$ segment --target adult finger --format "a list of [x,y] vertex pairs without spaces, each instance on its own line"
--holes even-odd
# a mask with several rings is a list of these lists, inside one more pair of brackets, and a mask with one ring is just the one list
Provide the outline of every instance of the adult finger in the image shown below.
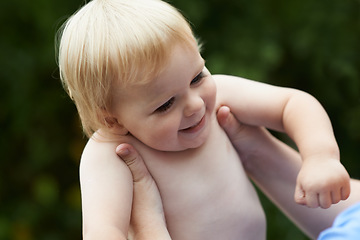
[[116,152],[120,158],[124,161],[130,170],[133,176],[134,186],[133,193],[134,191],[131,218],[131,227],[129,233],[130,236],[135,239],[171,239],[168,231],[166,227],[166,223],[162,201],[157,185],[148,171],[146,166],[140,154],[129,144],[121,144],[116,148]]
[[124,161],[129,168],[133,176],[133,181],[135,182],[152,179],[150,174],[142,158],[134,148],[129,144],[123,143],[125,144],[121,144],[116,148],[116,152],[120,158]]
[[242,126],[239,122],[233,115],[230,111],[230,108],[226,106],[222,106],[218,109],[217,114],[217,119],[220,125],[230,137],[233,136],[237,136],[237,135],[240,131]]

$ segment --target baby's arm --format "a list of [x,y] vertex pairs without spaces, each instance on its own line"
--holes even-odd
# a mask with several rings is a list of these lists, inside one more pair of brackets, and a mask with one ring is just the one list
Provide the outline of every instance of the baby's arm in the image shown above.
[[295,199],[299,204],[305,204],[310,207],[319,207],[328,208],[332,203],[336,203],[347,198],[350,192],[349,181],[349,177],[346,171],[339,161],[339,150],[335,139],[330,121],[325,111],[321,105],[315,98],[308,94],[298,90],[273,86],[240,78],[228,76],[215,76],[218,89],[218,95],[220,104],[229,106],[236,117],[240,121],[250,125],[263,126],[275,130],[285,132],[294,140],[298,147],[303,161],[303,164],[297,180]]
[[262,128],[247,126],[238,122],[230,113],[229,107],[221,107],[218,112],[218,118],[220,125],[224,128],[235,148],[239,154],[246,172],[261,190],[300,228],[311,238],[315,239],[321,231],[331,226],[336,216],[342,211],[348,207],[360,201],[360,181],[351,179],[351,186],[353,190],[347,200],[332,206],[328,209],[314,209],[304,208],[292,201],[297,175],[302,165],[300,156],[296,151],[274,137],[269,132]]
[[90,139],[86,147],[82,156],[80,168],[80,178],[82,202],[83,220],[83,238],[87,240],[96,239],[121,239],[126,240],[129,226],[132,202],[133,188],[133,183],[131,174],[124,162],[120,161],[115,152],[116,144],[112,144],[107,142],[97,142]]

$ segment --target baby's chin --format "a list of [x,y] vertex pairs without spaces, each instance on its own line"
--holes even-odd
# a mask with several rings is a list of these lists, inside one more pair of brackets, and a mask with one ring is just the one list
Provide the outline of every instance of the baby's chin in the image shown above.
[[187,143],[181,142],[183,143],[169,144],[169,143],[165,145],[160,146],[152,144],[145,144],[152,148],[158,151],[167,152],[181,152],[185,151],[192,150],[199,148],[206,142],[207,137],[205,136],[204,135],[203,139],[190,142],[190,141],[185,142]]

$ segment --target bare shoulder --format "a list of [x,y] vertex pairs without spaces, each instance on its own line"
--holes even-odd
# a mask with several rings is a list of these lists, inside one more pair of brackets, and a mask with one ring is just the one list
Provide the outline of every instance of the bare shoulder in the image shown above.
[[89,139],[84,149],[81,157],[80,166],[80,181],[82,186],[85,186],[88,182],[115,181],[122,181],[131,182],[132,177],[130,172],[126,165],[115,152],[116,147],[122,142],[112,141],[105,139],[99,138],[95,136]]
[[121,142],[112,141],[101,138],[95,137],[90,138],[87,143],[82,153],[80,165],[80,169],[90,167],[94,167],[98,170],[102,169],[102,167],[109,167],[109,165],[117,165],[117,162],[121,162],[119,157],[116,155],[115,148]]
[[[128,142],[126,138],[117,140],[106,139],[96,136],[89,139],[83,151],[80,162],[80,181],[82,188],[85,188],[89,182],[96,182],[101,183],[102,181],[104,185],[117,184],[121,182],[126,185],[132,183],[132,178],[131,173],[127,166],[122,160],[116,153],[116,148],[120,143],[124,142]],[[82,189],[83,192],[86,189]]]

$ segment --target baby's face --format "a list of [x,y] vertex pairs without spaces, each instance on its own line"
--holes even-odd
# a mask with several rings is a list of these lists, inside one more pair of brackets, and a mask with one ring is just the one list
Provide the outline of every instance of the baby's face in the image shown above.
[[119,123],[125,127],[131,134],[147,145],[155,149],[163,151],[180,151],[201,146],[206,140],[209,134],[211,114],[214,114],[214,109],[216,97],[216,87],[213,78],[204,65],[204,61],[196,48],[185,47],[181,45],[177,45],[174,49],[171,55],[165,70],[157,77],[148,84],[141,86],[132,87],[123,94],[120,99],[116,99],[115,108],[117,109],[115,116]]

